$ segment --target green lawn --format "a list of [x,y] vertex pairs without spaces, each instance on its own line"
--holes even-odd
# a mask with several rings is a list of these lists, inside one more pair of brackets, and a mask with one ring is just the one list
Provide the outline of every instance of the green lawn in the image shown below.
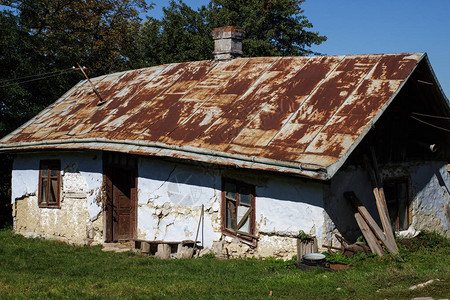
[[[4,229],[0,231],[0,298],[135,298],[199,298],[203,299],[268,298],[271,290],[274,298],[295,298],[299,299],[376,298],[383,299],[388,298],[405,299],[415,297],[430,296],[436,298],[450,298],[450,253],[449,240],[440,240],[434,248],[417,245],[415,251],[401,251],[406,262],[398,262],[391,258],[380,259],[372,257],[364,260],[354,260],[354,268],[336,272],[329,272],[323,269],[304,272],[294,267],[292,261],[285,262],[272,259],[260,260],[223,260],[208,258],[163,261],[150,257],[141,257],[132,253],[118,253],[102,252],[100,247],[77,247],[58,242],[34,239],[28,239],[18,235],[12,235],[10,230]],[[426,287],[412,291],[408,289],[412,285],[425,282],[431,279],[441,279]]]

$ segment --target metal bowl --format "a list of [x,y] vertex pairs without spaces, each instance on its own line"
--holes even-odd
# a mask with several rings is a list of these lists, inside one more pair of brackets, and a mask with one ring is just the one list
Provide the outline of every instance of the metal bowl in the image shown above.
[[304,264],[313,266],[318,265],[325,263],[326,259],[325,260],[326,256],[324,254],[318,253],[310,253],[302,256],[302,261]]

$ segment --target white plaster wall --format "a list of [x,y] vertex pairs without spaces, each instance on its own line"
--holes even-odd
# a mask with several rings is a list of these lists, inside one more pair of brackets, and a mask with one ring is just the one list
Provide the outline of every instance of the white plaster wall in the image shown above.
[[324,199],[324,205],[326,213],[326,223],[324,232],[322,233],[323,243],[332,246],[340,247],[339,241],[335,238],[335,234],[340,234],[350,241],[355,240],[361,233],[354,217],[354,211],[350,203],[343,196],[344,192],[353,191],[358,198],[367,208],[377,222],[379,221],[375,200],[372,191],[371,184],[364,168],[350,166],[349,168],[337,172],[328,185],[325,186]]
[[[295,236],[302,230],[321,239],[325,217],[324,217],[322,184],[316,183],[298,178],[282,177],[271,174],[245,171],[236,171],[213,169],[206,167],[142,158],[139,163],[138,194],[139,203],[138,208],[138,238],[149,240],[181,241],[188,239],[194,240],[196,234],[202,203],[205,208],[205,223],[203,228],[204,246],[212,248],[213,244],[224,240],[220,227],[221,182],[223,177],[239,180],[255,185],[256,193],[256,232],[260,237],[261,242],[257,247],[256,252],[252,250],[252,256],[269,256],[283,253],[283,257],[288,258],[296,254]],[[202,239],[200,231],[198,239]],[[227,244],[232,240],[227,239]],[[235,238],[234,243],[239,243]]]
[[[137,237],[141,239],[175,241],[194,240],[197,231],[202,204],[205,210],[204,219],[197,240],[204,240],[204,247],[217,248],[217,244],[224,241],[236,256],[242,256],[236,249],[240,249],[250,256],[276,256],[288,258],[296,254],[295,237],[300,230],[318,237],[320,243],[326,219],[326,214],[323,208],[323,185],[309,180],[258,172],[206,167],[200,164],[194,165],[142,157],[138,161],[138,180]],[[101,203],[97,203],[100,196],[102,181],[102,162],[100,153],[88,152],[80,154],[59,153],[19,155],[14,163],[13,182],[13,201],[21,214],[16,219],[20,232],[63,237],[79,243],[82,238],[90,238],[99,242],[103,241],[101,221],[102,211]],[[256,249],[243,245],[236,239],[224,238],[221,232],[221,185],[223,177],[238,180],[254,185],[256,190],[256,234],[261,237]],[[62,170],[62,196],[61,209],[53,209],[39,208],[37,202],[39,159],[60,159]]]
[[[138,169],[138,237],[147,240],[162,240],[171,241],[194,240],[196,235],[201,211],[202,203],[205,210],[203,232],[205,246],[211,247],[213,241],[220,239],[220,222],[219,218],[220,202],[220,177],[217,173],[208,169],[195,166],[176,163],[170,163],[153,159],[143,158],[139,160]],[[200,231],[198,241],[202,235]]]
[[256,187],[257,200],[256,211],[256,218],[259,232],[267,234],[297,235],[300,230],[311,235],[321,235],[324,218],[322,185],[311,181],[307,182],[301,179],[279,178],[275,177],[269,179],[265,185]]
[[[102,242],[102,228],[98,228],[97,236],[92,235],[93,224],[102,211],[101,203],[97,203],[102,185],[102,162],[101,153],[96,152],[70,153],[65,152],[55,153],[38,153],[17,155],[14,161],[12,177],[12,202],[14,206],[14,225],[17,232],[27,235],[52,237],[75,243],[82,243],[84,239],[90,237],[98,242]],[[61,208],[39,208],[37,200],[39,180],[39,160],[59,159],[61,163]]]
[[428,163],[405,164],[400,167],[388,167],[383,170],[383,174],[395,177],[401,177],[409,173],[411,178],[412,200],[413,199],[412,215],[413,219],[409,231],[419,230],[436,231],[449,236],[450,204],[450,175],[447,171],[447,164],[444,162],[430,162]]

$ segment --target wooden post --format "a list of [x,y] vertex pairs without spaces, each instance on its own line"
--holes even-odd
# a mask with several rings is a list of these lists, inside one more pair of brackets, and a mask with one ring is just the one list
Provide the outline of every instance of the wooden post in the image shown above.
[[378,165],[375,152],[373,146],[371,146],[370,149],[371,150],[372,162],[374,167],[375,175],[377,180],[377,184],[379,192],[381,205],[383,207],[385,220],[382,224],[387,238],[394,248],[396,253],[398,253],[398,248],[395,241],[394,233],[390,220],[389,213],[382,183],[381,175],[378,168]]
[[158,249],[155,255],[157,258],[164,259],[169,259],[170,257],[171,252],[171,248],[169,244],[158,244]]
[[297,259],[300,260],[301,260],[303,255],[310,253],[314,253],[318,251],[318,247],[317,240],[314,236],[311,240],[301,240],[299,237],[297,240]]
[[145,241],[141,242],[141,254],[147,254],[147,256],[150,252],[150,244],[147,242],[143,242]]
[[376,171],[378,171],[378,167],[376,164],[375,154],[372,150],[373,162],[375,166],[373,170],[371,167],[369,161],[366,155],[363,156],[364,162],[372,184],[372,187],[376,202],[377,207],[382,225],[386,238],[392,246],[395,253],[398,253],[398,248],[396,244],[390,220],[387,206],[383,189],[380,185],[380,174]]

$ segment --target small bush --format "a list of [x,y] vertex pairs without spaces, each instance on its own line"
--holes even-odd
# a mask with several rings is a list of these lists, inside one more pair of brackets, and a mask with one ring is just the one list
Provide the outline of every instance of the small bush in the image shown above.
[[216,255],[215,253],[207,253],[203,255],[202,254],[201,258],[206,259],[213,259],[217,256]]

